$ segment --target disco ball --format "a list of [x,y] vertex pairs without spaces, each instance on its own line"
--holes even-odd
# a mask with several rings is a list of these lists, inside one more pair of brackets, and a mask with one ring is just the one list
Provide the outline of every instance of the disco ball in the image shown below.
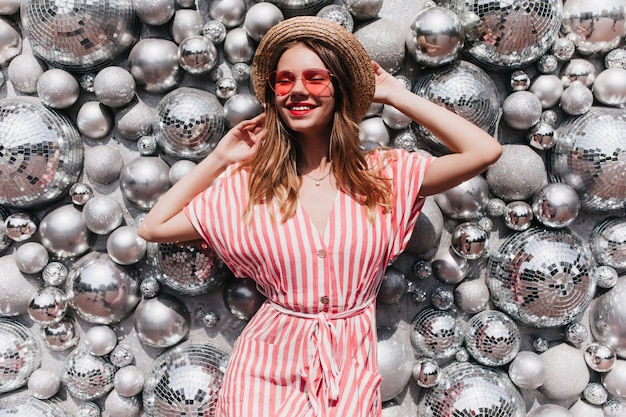
[[165,154],[181,158],[192,159],[201,159],[212,151],[223,134],[225,122],[223,108],[214,94],[196,88],[182,87],[169,93],[161,99],[157,107],[157,115],[153,133],[160,147]]
[[[500,111],[500,102],[497,88],[494,82],[484,70],[467,61],[457,61],[447,66],[434,70],[420,77],[415,84],[413,91],[417,94],[461,116],[489,133],[494,134]],[[418,136],[434,151],[445,153],[449,151],[445,145],[429,131],[417,123],[415,129]]]
[[155,276],[161,283],[178,292],[194,296],[212,291],[222,285],[228,276],[228,270],[213,250],[203,241],[187,244],[165,243],[148,243],[148,255],[152,264],[158,272]]
[[87,72],[100,69],[114,62],[129,48],[135,43],[138,37],[140,25],[136,15],[132,0],[93,0],[88,2],[76,0],[27,0],[21,3],[21,18],[24,36],[30,40],[33,51],[51,66],[61,68],[71,72]]
[[588,112],[580,116],[567,119],[558,128],[559,139],[552,151],[549,162],[552,174],[558,181],[569,185],[577,191],[581,197],[581,207],[591,211],[604,211],[617,210],[626,208],[626,184],[623,180],[626,176],[626,165],[625,161],[626,147],[626,109],[592,107]]
[[277,6],[282,12],[285,18],[288,18],[300,15],[315,15],[325,6],[329,5],[333,1],[329,0],[267,0],[271,3]]
[[0,399],[0,416],[41,417],[67,417],[66,413],[53,403],[49,401],[45,401],[26,395],[18,395],[16,396],[10,396]]
[[521,342],[521,333],[514,321],[502,312],[493,310],[489,311],[484,311],[472,317],[469,322],[465,337],[465,345],[468,351],[476,361],[484,365],[491,366],[501,366],[507,364],[513,360],[519,351]]
[[62,377],[62,381],[67,388],[70,394],[75,398],[81,400],[91,400],[103,397],[106,394],[113,389],[115,370],[114,366],[101,357],[92,355],[86,350],[78,349],[69,354],[66,358]]
[[582,55],[589,55],[604,54],[616,48],[620,45],[625,34],[626,12],[626,5],[623,1],[605,0],[592,1],[576,0],[568,0],[564,3],[563,10],[562,31],[567,35],[572,36],[578,53]]
[[80,135],[69,118],[48,108],[35,98],[20,96],[0,100],[0,171],[0,190],[0,204],[14,207],[29,208],[52,202],[62,197],[69,187],[78,180],[82,170],[84,149]]
[[466,416],[501,417],[525,417],[526,413],[523,397],[505,374],[489,368],[467,362],[455,362],[442,370],[441,381],[437,386],[427,391],[420,401],[418,416],[423,417]]
[[553,327],[567,324],[588,307],[595,293],[595,279],[591,271],[594,265],[593,256],[583,240],[566,230],[545,230],[537,228],[530,228],[522,232],[512,235],[505,239],[498,251],[493,254],[489,261],[487,282],[490,289],[492,299],[497,306],[513,318],[533,327]]
[[461,346],[463,342],[464,334],[460,321],[455,312],[448,310],[438,310],[431,308],[427,308],[416,315],[412,322],[412,327],[410,338],[412,344],[414,348],[418,353],[433,359],[443,359],[452,357]]
[[600,264],[610,266],[614,268],[621,269],[626,268],[626,218],[622,217],[611,217],[596,224],[592,232],[590,243],[591,250],[596,260]]
[[19,322],[8,319],[0,318],[0,393],[4,393],[9,392],[26,385],[30,376],[41,365],[41,352],[37,340],[28,328]]
[[525,66],[539,59],[550,49],[558,35],[561,23],[563,3],[559,0],[533,0],[529,1],[517,0],[498,1],[488,0],[473,1],[467,0],[457,0],[452,7],[463,23],[466,37],[465,44],[465,49],[471,57],[485,66],[497,70],[508,70]]
[[150,417],[175,417],[183,415],[193,415],[214,416],[218,393],[223,379],[225,369],[229,358],[227,354],[207,343],[201,344],[190,344],[177,347],[168,351],[156,359],[146,376],[143,391],[143,403],[146,414]]

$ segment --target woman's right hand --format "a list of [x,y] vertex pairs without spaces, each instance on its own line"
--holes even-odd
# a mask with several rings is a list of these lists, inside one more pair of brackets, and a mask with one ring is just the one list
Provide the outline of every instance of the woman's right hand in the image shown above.
[[227,165],[248,161],[256,154],[264,134],[264,128],[265,112],[261,114],[251,119],[240,122],[232,128],[221,138],[216,147],[212,152],[213,156],[219,158]]

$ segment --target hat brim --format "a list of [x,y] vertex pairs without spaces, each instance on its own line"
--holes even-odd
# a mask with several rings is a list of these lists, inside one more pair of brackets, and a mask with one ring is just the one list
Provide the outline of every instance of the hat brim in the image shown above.
[[363,46],[353,34],[342,26],[328,19],[314,16],[297,16],[282,21],[268,30],[261,40],[255,52],[251,72],[252,87],[258,100],[264,104],[267,85],[266,77],[274,68],[279,57],[275,56],[276,52],[283,50],[282,45],[302,39],[310,39],[319,41],[336,53],[345,64],[350,74],[355,76],[350,81],[356,90],[358,95],[355,112],[357,122],[361,120],[369,110],[373,100],[375,89],[375,75],[371,63],[371,58]]

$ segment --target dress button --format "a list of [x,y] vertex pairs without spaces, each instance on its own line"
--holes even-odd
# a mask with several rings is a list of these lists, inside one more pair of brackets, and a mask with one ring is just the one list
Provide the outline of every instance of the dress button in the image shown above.
[[323,250],[319,250],[317,253],[318,257],[323,258],[327,257],[326,256],[326,252]]
[[325,305],[327,305],[329,302],[329,298],[327,296],[323,296],[320,298],[320,302]]

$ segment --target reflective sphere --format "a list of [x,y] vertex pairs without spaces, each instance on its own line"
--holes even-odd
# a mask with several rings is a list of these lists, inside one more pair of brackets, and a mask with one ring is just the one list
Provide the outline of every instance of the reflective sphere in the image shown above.
[[74,417],[101,417],[101,411],[98,405],[94,402],[87,401],[80,404],[77,408]]
[[562,62],[570,61],[575,52],[575,45],[572,40],[565,37],[558,37],[555,41],[552,47],[552,52],[557,59]]
[[502,154],[498,160],[488,169],[486,179],[489,189],[497,196],[505,201],[520,200],[527,200],[548,183],[546,168],[542,157],[529,146],[516,144],[507,144],[502,146]]
[[594,65],[590,61],[585,59],[576,58],[569,61],[562,70],[561,79],[564,88],[568,88],[576,81],[580,81],[585,87],[591,87],[595,81],[596,75],[596,70]]
[[501,366],[507,364],[512,361],[519,352],[521,341],[521,334],[519,329],[512,319],[503,313],[493,310],[478,313],[469,320],[465,336],[465,345],[468,351],[475,360],[484,365],[493,366]]
[[256,3],[249,8],[245,15],[243,26],[249,36],[256,41],[260,41],[267,31],[272,27],[284,20],[283,14],[279,8],[276,5],[269,2],[264,2],[262,3]]
[[94,191],[91,185],[81,182],[77,182],[70,187],[69,191],[69,195],[72,203],[78,206],[82,206],[94,196]]
[[52,68],[44,72],[39,78],[37,82],[37,94],[44,104],[52,108],[58,109],[62,109],[70,107],[78,100],[80,92],[80,87],[76,78],[66,71],[59,69]]
[[572,36],[576,45],[577,52],[582,55],[592,55],[606,53],[620,45],[625,34],[626,12],[626,5],[619,1],[603,0],[595,2],[576,0],[570,1],[564,2],[563,11],[562,31]]
[[105,195],[96,195],[85,204],[82,211],[82,215],[86,225],[89,230],[99,235],[106,235],[121,225],[123,218],[122,208],[120,204],[114,197]]
[[112,109],[104,105],[98,101],[87,101],[81,105],[76,118],[77,127],[80,133],[88,138],[97,140],[105,138],[111,131],[114,125],[114,117]]
[[144,298],[148,299],[156,296],[160,291],[160,284],[158,280],[154,277],[150,276],[143,279],[140,285],[140,290]]
[[181,67],[187,72],[191,74],[204,74],[211,70],[217,62],[217,49],[211,40],[204,36],[199,35],[195,35],[183,39],[179,44],[179,62]]
[[514,201],[506,205],[506,209],[503,215],[505,225],[510,229],[516,231],[524,231],[531,227],[534,216],[531,206],[524,201]]
[[151,135],[145,135],[140,137],[137,141],[137,146],[139,154],[143,156],[153,156],[157,155],[158,151],[158,145],[155,137]]
[[554,72],[558,68],[559,62],[555,56],[550,54],[545,55],[541,56],[537,63],[537,67],[540,72],[544,74],[549,74]]
[[132,101],[135,96],[136,90],[136,84],[135,80],[129,71],[119,66],[109,66],[99,71],[95,77],[93,86],[95,95],[100,102],[105,105],[114,108],[125,106]]
[[386,125],[381,117],[371,117],[361,121],[360,125],[359,136],[361,143],[372,142],[380,146],[380,145],[385,146],[389,144],[390,138],[389,132]]
[[466,259],[476,259],[481,258],[486,252],[488,247],[489,233],[475,222],[466,222],[457,226],[453,231],[451,239],[451,247],[455,252],[458,255]]
[[71,317],[65,316],[60,322],[51,324],[41,328],[41,336],[46,347],[52,351],[63,351],[71,348],[77,345],[79,341],[79,334],[76,330],[75,326],[75,322]]
[[545,376],[545,369],[542,361],[537,353],[529,351],[520,351],[515,357],[510,364],[508,370],[508,374],[512,382],[521,389],[531,390],[540,387],[543,383]]
[[[459,16],[464,25],[466,38],[465,47],[468,54],[483,65],[498,70],[506,70],[513,68],[522,67],[537,60],[547,52],[557,38],[562,16],[562,3],[558,1],[535,1],[525,2],[517,0],[509,0],[505,2],[498,2],[490,0],[484,0],[477,2],[462,0],[458,0],[453,3],[453,9]],[[514,32],[516,36],[509,36]]]
[[432,258],[432,275],[445,284],[456,284],[462,281],[467,275],[469,271],[469,265],[466,259],[458,255],[447,247],[441,246]]
[[437,249],[443,232],[444,220],[442,212],[437,203],[435,202],[434,197],[428,197],[425,202],[415,227],[420,230],[420,234],[413,234],[410,239],[405,250],[407,254],[411,254],[425,258],[430,258]]
[[133,315],[134,327],[140,341],[146,345],[158,348],[170,347],[178,343],[182,340],[187,337],[190,327],[190,315],[183,302],[176,298],[165,293],[160,293],[153,298],[142,300],[137,307]]
[[530,92],[537,96],[540,100],[542,109],[547,109],[552,107],[559,103],[560,97],[564,90],[561,80],[555,74],[544,74],[536,78],[532,83],[530,87]]
[[[617,282],[619,277],[617,271],[613,267],[606,265],[600,265],[593,269],[591,273],[595,276],[598,287],[608,289],[613,288]],[[598,260],[596,256],[596,261]]]
[[209,14],[212,19],[219,21],[225,25],[229,29],[239,25],[244,21],[246,10],[246,6],[243,0],[215,0],[210,3],[209,8]]
[[[494,82],[484,70],[467,61],[458,61],[450,65],[431,71],[418,78],[413,89],[415,93],[463,117],[489,133],[494,134],[500,112],[500,101],[498,91]],[[450,152],[431,132],[417,124],[416,133],[429,147],[438,152]]]
[[435,195],[435,201],[445,215],[454,219],[467,220],[478,218],[485,212],[489,197],[489,187],[484,177],[478,175],[442,193]]
[[225,286],[223,295],[225,304],[232,315],[241,320],[250,320],[265,301],[266,299],[258,290],[255,282],[249,278],[243,279],[232,279],[227,282]]
[[83,319],[91,323],[102,324],[116,323],[127,317],[134,309],[139,301],[139,292],[137,280],[137,270],[131,267],[119,265],[113,262],[107,254],[92,252],[85,255],[72,265],[66,283],[66,293],[71,304],[77,314]]
[[604,61],[606,69],[613,68],[619,68],[626,69],[626,49],[618,49],[613,50],[606,54]]
[[283,13],[286,19],[297,15],[314,15],[331,2],[330,0],[270,0],[270,2],[276,5]]
[[419,358],[413,368],[412,373],[413,377],[417,383],[417,385],[423,388],[431,388],[439,384],[441,377],[441,370],[437,362],[430,358]]
[[578,195],[572,187],[566,184],[560,183],[551,183],[537,192],[533,197],[532,206],[535,217],[545,226],[555,228],[561,228],[569,226],[577,218],[580,208],[580,200]]
[[144,377],[142,371],[135,366],[130,365],[122,368],[117,371],[114,380],[114,389],[122,396],[127,397],[131,397],[138,394],[142,391],[144,383]]
[[589,334],[587,328],[584,324],[576,322],[572,322],[566,326],[565,331],[565,336],[566,340],[574,346],[580,346],[588,338]]
[[594,225],[590,241],[590,247],[597,262],[603,265],[619,269],[626,269],[626,220],[622,217],[610,217]]
[[129,70],[135,79],[138,87],[152,94],[161,94],[171,90],[179,84],[184,75],[184,70],[179,66],[178,51],[178,45],[172,41],[166,39],[152,38],[144,38],[135,44],[131,50],[128,59]]
[[512,72],[510,79],[509,85],[512,91],[524,91],[529,89],[531,82],[529,75],[525,71],[517,70]]
[[397,130],[403,129],[409,127],[412,121],[408,116],[394,107],[389,105],[383,105],[383,111],[381,115],[383,120],[388,127],[392,129]]
[[41,363],[41,352],[37,340],[29,329],[24,325],[18,321],[2,318],[0,318],[0,393],[10,392],[27,384],[28,379],[35,370],[38,369]]
[[616,352],[611,347],[601,343],[592,343],[584,349],[584,359],[588,366],[594,371],[604,373],[610,371],[615,365],[617,359]]
[[54,0],[50,1],[28,0],[21,3],[21,16],[24,36],[30,39],[33,51],[52,66],[61,68],[71,72],[86,72],[102,68],[112,63],[138,39],[139,26],[132,0],[98,0],[87,2]]
[[626,206],[626,183],[622,180],[626,174],[626,165],[621,156],[626,148],[626,113],[620,109],[594,107],[587,113],[579,117],[567,119],[558,128],[559,140],[549,160],[551,172],[557,180],[573,187],[580,195],[582,207],[594,211],[604,211],[622,209]]
[[626,281],[619,279],[617,283],[612,289],[593,300],[589,309],[589,317],[590,329],[595,340],[614,349],[618,356],[622,357],[626,357],[626,313],[621,306],[626,294]]
[[162,195],[170,188],[169,177],[169,167],[165,161],[157,157],[138,156],[126,164],[122,170],[120,176],[120,187],[123,197],[129,202],[140,209],[147,210],[153,207],[158,199]]
[[593,94],[597,101],[605,105],[612,106],[618,106],[626,103],[626,69],[622,68],[608,68],[598,74],[594,83],[592,90]]
[[378,370],[382,378],[382,381],[380,386],[381,400],[386,401],[390,400],[398,396],[404,389],[407,385],[412,375],[413,361],[413,351],[409,343],[405,342],[404,333],[397,331],[395,328],[379,326],[377,330],[378,339],[377,344],[377,354]]
[[34,417],[66,417],[66,414],[63,410],[53,403],[49,401],[45,401],[26,395],[16,395],[14,396],[8,396],[0,399],[0,415],[7,416]]
[[238,27],[240,28],[234,28],[227,32],[223,46],[223,50],[226,60],[232,64],[242,62],[250,64],[252,60],[255,50],[255,43],[248,35],[244,28]]
[[525,406],[523,398],[517,389],[504,374],[495,370],[479,365],[465,362],[461,363],[453,363],[442,370],[442,382],[430,390],[426,391],[419,403],[419,417],[425,417],[451,416],[456,415],[471,416],[526,417]]
[[502,116],[504,121],[510,126],[516,129],[522,130],[527,129],[539,122],[542,111],[542,104],[538,96],[528,91],[515,91],[508,96],[504,101],[502,105]]
[[589,403],[593,405],[601,405],[605,403],[608,398],[608,392],[601,383],[597,382],[590,382],[587,386],[583,392],[583,398]]
[[171,92],[162,98],[157,107],[157,116],[154,128],[154,134],[161,149],[166,154],[180,158],[195,159],[201,159],[212,151],[223,134],[224,126],[224,115],[222,106],[214,95],[208,92],[194,88],[183,87]]
[[16,242],[26,241],[34,236],[38,228],[35,223],[28,214],[19,212],[7,216],[4,222],[4,230],[7,238]]
[[405,43],[408,51],[418,63],[429,66],[438,66],[452,62],[463,47],[464,39],[463,28],[458,16],[452,11],[443,7],[435,6],[426,8],[419,12],[412,22],[407,34]]
[[505,239],[497,252],[490,257],[487,281],[494,303],[506,313],[525,324],[536,327],[552,327],[567,324],[588,307],[595,293],[595,280],[589,272],[594,265],[593,257],[584,242],[577,236],[565,230],[554,231],[531,228],[523,232],[512,235]]
[[228,126],[231,128],[241,121],[250,119],[262,113],[263,109],[259,101],[254,95],[248,94],[236,94],[227,99],[223,106],[224,113],[224,117]]
[[540,121],[528,131],[527,137],[528,139],[529,145],[536,149],[543,150],[550,149],[555,146],[556,142],[558,139],[558,135],[555,128],[550,124],[546,122]]
[[63,263],[59,262],[49,262],[42,271],[42,275],[41,276],[43,280],[45,285],[50,286],[58,286],[64,284],[67,277],[68,271],[67,267]]
[[126,265],[130,265],[136,263],[143,258],[147,250],[147,242],[137,234],[137,230],[131,226],[121,226],[113,231],[107,238],[107,252],[113,261],[119,264]]
[[214,415],[219,390],[223,379],[225,368],[229,358],[227,354],[208,343],[183,345],[170,350],[157,358],[146,376],[143,392],[143,404],[145,412],[149,415],[181,415],[189,413],[205,413],[209,415]]
[[39,227],[39,231],[42,245],[50,252],[53,257],[64,259],[72,258],[81,255],[90,249],[94,242],[94,236],[87,227],[80,211],[68,204],[55,209],[46,215],[41,221]]
[[0,164],[3,168],[2,183],[1,205],[24,208],[31,208],[52,202],[62,197],[70,186],[77,181],[82,169],[83,159],[83,146],[81,137],[69,118],[43,106],[38,99],[20,96],[0,100],[0,148],[4,149],[0,156]]
[[62,380],[68,391],[75,398],[81,400],[91,400],[103,397],[113,388],[113,380],[115,372],[115,367],[98,356],[94,356],[84,350],[79,349],[70,353],[65,360],[65,364],[63,373]]
[[32,320],[42,326],[46,326],[53,323],[57,323],[61,321],[65,315],[67,310],[67,298],[65,293],[56,287],[46,287],[39,290],[31,300],[28,310],[29,315]]
[[204,25],[203,30],[203,35],[213,42],[214,44],[218,44],[223,42],[226,36],[227,30],[225,26],[221,21],[217,20],[210,20]]
[[103,356],[108,354],[113,350],[117,343],[117,336],[114,330],[108,326],[101,325],[92,327],[85,332],[84,342],[86,350],[91,354],[95,356]]
[[44,246],[37,242],[26,242],[16,249],[14,253],[16,265],[21,272],[28,274],[34,274],[42,271],[47,264],[49,259],[48,253]]
[[36,399],[48,399],[56,395],[59,390],[61,383],[60,378],[55,371],[43,368],[39,368],[32,373],[28,381],[28,389]]
[[415,316],[412,322],[412,330],[410,336],[411,343],[417,354],[420,354],[433,359],[440,359],[451,358],[462,345],[464,336],[462,326],[456,314],[449,310],[438,310],[430,308],[426,308]]

